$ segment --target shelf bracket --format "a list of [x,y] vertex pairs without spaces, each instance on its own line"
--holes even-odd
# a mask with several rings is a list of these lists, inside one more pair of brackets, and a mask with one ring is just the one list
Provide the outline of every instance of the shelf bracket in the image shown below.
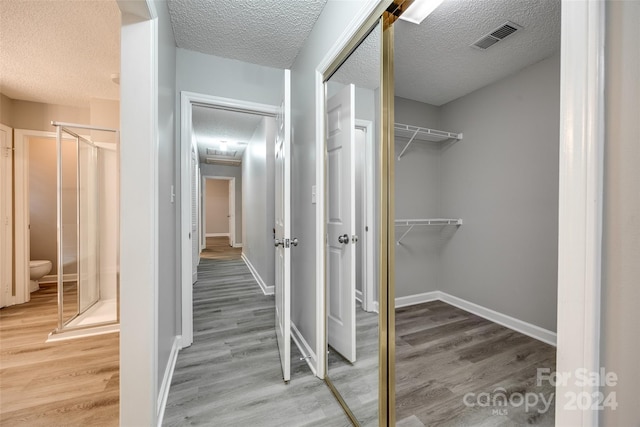
[[397,241],[397,245],[400,245],[403,238],[411,231],[414,226],[415,225],[410,225],[409,227],[401,236]]
[[405,152],[413,141],[417,135],[419,131],[417,128],[413,135],[408,142],[404,148],[401,152],[398,157],[398,160],[400,160]]

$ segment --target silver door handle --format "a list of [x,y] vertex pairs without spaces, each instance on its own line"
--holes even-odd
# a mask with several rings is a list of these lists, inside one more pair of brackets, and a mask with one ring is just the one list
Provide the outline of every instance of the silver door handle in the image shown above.
[[297,246],[298,244],[298,240],[297,238],[293,238],[291,241],[291,245],[293,246]]
[[349,236],[346,234],[339,236],[338,239],[339,243],[344,243],[348,244],[349,242]]
[[358,240],[358,236],[356,235],[352,235],[352,239],[351,237],[352,243],[354,243],[355,244]]
[[277,239],[275,239],[274,243],[275,247],[277,247],[281,245],[284,246],[284,242]]

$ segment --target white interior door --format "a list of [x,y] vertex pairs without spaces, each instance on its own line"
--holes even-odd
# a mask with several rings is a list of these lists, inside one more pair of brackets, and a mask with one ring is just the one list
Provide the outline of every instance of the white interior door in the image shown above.
[[328,215],[327,226],[327,260],[328,342],[331,347],[352,363],[356,361],[355,308],[355,294],[356,272],[355,244],[357,240],[355,229],[355,167],[354,163],[355,131],[355,87],[352,83],[327,100],[327,168],[328,190],[327,211]]
[[0,125],[0,239],[0,308],[11,304],[12,297],[13,269],[13,199],[12,195],[13,179],[13,148],[12,129],[4,125]]
[[291,113],[290,108],[290,70],[285,70],[284,77],[285,81],[284,90],[284,97],[280,111],[277,116],[277,135],[275,145],[275,201],[276,243],[275,268],[275,326],[284,382],[290,381],[290,228],[290,176],[291,166],[290,135],[291,131],[290,120]]

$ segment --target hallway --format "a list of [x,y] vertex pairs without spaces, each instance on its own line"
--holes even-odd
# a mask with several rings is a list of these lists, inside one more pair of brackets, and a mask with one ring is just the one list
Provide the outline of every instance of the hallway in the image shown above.
[[229,247],[224,238],[209,238],[198,269],[199,279],[194,286],[194,341],[192,346],[183,350],[179,354],[169,393],[163,425],[170,426],[197,425],[253,426],[350,426],[351,424],[329,390],[322,381],[312,375],[296,346],[292,344],[292,371],[290,385],[283,384],[274,326],[274,298],[263,294],[240,256],[240,250]]

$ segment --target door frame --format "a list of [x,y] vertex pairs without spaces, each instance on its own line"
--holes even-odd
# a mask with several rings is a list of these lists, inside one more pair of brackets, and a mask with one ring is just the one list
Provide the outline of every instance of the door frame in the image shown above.
[[[29,280],[30,240],[30,202],[29,179],[29,138],[44,138],[52,140],[52,144],[56,144],[56,132],[22,129],[14,129],[14,192],[15,196],[14,205],[15,212],[14,221],[14,228],[15,232],[14,243],[15,250],[14,255],[16,293],[14,305],[30,301]],[[71,136],[63,133],[63,139],[74,140]]]
[[[228,196],[229,210],[228,214],[230,215],[229,221],[229,231],[228,235],[230,242],[230,246],[235,247],[235,229],[237,224],[235,204],[235,177],[223,176],[202,175],[202,180],[205,181],[205,189],[206,187],[206,180],[215,180],[228,181]],[[203,215],[202,226],[205,231],[205,240],[206,238],[206,191],[204,191],[203,204]]]
[[[3,151],[0,154],[3,163],[8,163],[6,170],[2,167],[2,175],[9,175],[8,180],[2,179],[1,184],[0,192],[2,199],[0,203],[2,210],[0,214],[5,214],[6,218],[0,216],[0,220],[4,229],[5,226],[10,230],[2,232],[3,239],[0,243],[3,250],[7,249],[8,254],[1,259],[0,269],[5,274],[9,273],[6,280],[0,277],[1,284],[0,289],[0,307],[7,307],[21,302],[25,302],[29,300],[29,295],[24,295],[24,291],[16,285],[16,271],[14,274],[14,266],[17,265],[16,254],[16,239],[11,231],[14,227],[18,214],[15,206],[17,202],[11,195],[15,184],[15,162],[14,129],[8,126],[0,123],[0,129],[6,133],[7,139],[7,145],[0,147]],[[26,297],[26,301],[22,301],[22,296]],[[4,203],[5,199],[9,202],[5,205]],[[4,294],[6,290],[9,294]]]
[[189,236],[191,225],[191,148],[195,146],[192,124],[192,106],[199,106],[260,115],[270,117],[275,117],[278,111],[279,106],[258,103],[186,91],[180,91],[180,210],[181,214],[179,220],[181,264],[180,282],[181,292],[181,332],[180,343],[181,349],[190,346],[193,341],[193,287],[191,282],[192,244]]
[[372,311],[377,313],[378,309],[375,303],[375,287],[376,279],[374,264],[375,266],[375,229],[374,178],[374,165],[375,151],[373,133],[373,122],[368,120],[355,119],[356,128],[365,131],[365,161],[363,167],[363,198],[362,217],[360,220],[365,224],[369,226],[369,233],[364,240],[362,267],[361,273],[363,278],[362,289],[362,306],[365,311]]

